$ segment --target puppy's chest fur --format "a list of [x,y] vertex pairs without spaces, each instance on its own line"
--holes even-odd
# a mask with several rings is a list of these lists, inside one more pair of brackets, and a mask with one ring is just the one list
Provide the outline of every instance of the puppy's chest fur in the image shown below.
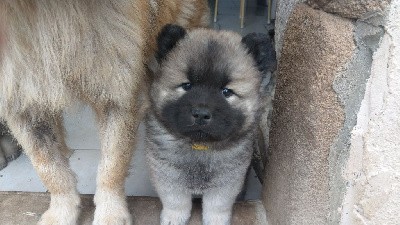
[[247,137],[228,146],[222,146],[214,147],[212,144],[206,145],[208,149],[197,150],[193,148],[193,144],[190,140],[177,138],[171,134],[164,128],[160,122],[150,115],[146,120],[147,134],[147,155],[152,174],[155,181],[162,185],[170,185],[177,186],[185,191],[189,191],[195,194],[202,194],[205,190],[214,188],[224,186],[228,183],[238,179],[246,171],[251,159],[252,151],[251,142]]

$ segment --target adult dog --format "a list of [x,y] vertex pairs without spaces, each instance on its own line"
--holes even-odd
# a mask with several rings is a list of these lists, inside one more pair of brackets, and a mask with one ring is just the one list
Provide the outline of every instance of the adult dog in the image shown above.
[[51,194],[50,208],[40,218],[39,225],[57,224],[68,225],[77,223],[79,212],[80,198],[76,188],[77,181],[68,165],[69,150],[64,141],[64,129],[62,125],[62,110],[78,99],[90,105],[96,113],[100,131],[101,143],[101,157],[98,170],[97,188],[94,200],[96,205],[94,224],[131,224],[131,220],[125,199],[124,183],[132,153],[138,124],[140,119],[139,105],[141,88],[145,85],[146,61],[154,52],[156,45],[156,36],[162,26],[168,23],[174,23],[187,27],[204,26],[208,24],[208,9],[207,2],[203,0],[17,0],[1,0],[0,5],[0,38],[1,42],[0,89],[0,117],[6,121],[10,129],[31,160],[34,167]]

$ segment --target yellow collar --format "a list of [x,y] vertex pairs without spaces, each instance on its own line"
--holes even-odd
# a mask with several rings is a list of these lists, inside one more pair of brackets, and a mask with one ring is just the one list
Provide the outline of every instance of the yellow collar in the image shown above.
[[209,147],[204,145],[198,144],[192,144],[192,148],[193,150],[204,151],[209,150]]

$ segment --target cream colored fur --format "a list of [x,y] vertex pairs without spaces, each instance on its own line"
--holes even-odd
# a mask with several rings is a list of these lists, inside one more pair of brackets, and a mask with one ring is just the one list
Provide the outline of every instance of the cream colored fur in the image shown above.
[[101,139],[101,157],[98,172],[95,202],[97,207],[94,218],[94,224],[132,224],[125,200],[124,183],[132,153],[138,124],[141,117],[139,110],[139,97],[142,87],[146,87],[145,78],[145,63],[155,50],[155,37],[163,25],[176,22],[187,27],[202,26],[207,25],[208,11],[207,2],[202,0],[32,0],[0,0],[0,118],[6,120],[10,129],[31,160],[34,167],[51,194],[51,202],[49,210],[44,214],[39,223],[43,225],[56,224],[76,224],[79,213],[79,196],[76,189],[76,180],[68,164],[69,150],[64,141],[64,129],[62,125],[62,110],[79,99],[92,106],[97,115]]
[[44,213],[38,223],[40,225],[55,224],[72,225],[76,224],[79,214],[79,206],[80,200],[77,195],[53,195],[51,199],[50,206],[49,210]]

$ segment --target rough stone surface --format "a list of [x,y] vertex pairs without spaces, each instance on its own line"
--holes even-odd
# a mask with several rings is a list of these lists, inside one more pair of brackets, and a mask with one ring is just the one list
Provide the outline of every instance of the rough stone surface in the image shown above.
[[293,9],[297,3],[301,3],[307,0],[277,0],[277,4],[275,26],[275,34],[276,48],[278,60],[280,58],[283,41],[285,31],[287,22],[291,14]]
[[344,123],[344,112],[332,87],[334,82],[335,76],[351,58],[355,47],[353,40],[353,26],[350,21],[309,7],[300,3],[294,10],[287,24],[281,56],[279,60],[277,81],[272,122],[270,136],[270,158],[266,168],[264,200],[270,224],[328,224],[330,207],[329,190],[329,159],[330,149]]
[[377,25],[372,25],[377,22],[374,18],[373,22],[369,20],[363,21],[356,21],[354,34],[357,47],[351,59],[339,74],[337,75],[333,86],[344,109],[345,117],[344,125],[339,133],[338,137],[332,145],[329,157],[329,167],[330,185],[331,189],[329,193],[330,199],[330,206],[332,210],[329,217],[330,221],[334,224],[339,224],[341,214],[339,210],[334,210],[341,208],[344,196],[348,182],[342,177],[343,169],[348,162],[349,154],[349,149],[352,129],[357,124],[357,115],[360,109],[362,99],[364,98],[366,84],[371,72],[371,67],[373,59],[373,54],[379,45],[380,40],[384,33],[383,24]]
[[391,0],[307,0],[307,3],[313,7],[318,8],[330,13],[337,14],[343,17],[351,18],[355,19],[364,18],[376,13],[383,13],[386,7],[390,4]]
[[399,224],[400,196],[400,106],[400,0],[394,0],[391,4],[384,35],[377,50],[373,56],[371,74],[357,119],[357,124],[352,131],[350,154],[343,176],[348,183],[346,196],[341,209],[341,224],[365,224],[378,225],[382,224],[395,225]]
[[[0,224],[5,225],[31,225],[36,224],[39,219],[41,214],[47,209],[50,199],[49,194],[39,193],[0,193]],[[128,203],[135,225],[160,225],[159,217],[161,209],[161,204],[157,198],[143,197],[128,197]],[[241,202],[235,204],[232,225],[266,225],[265,211],[261,202],[257,201],[251,202]],[[93,197],[92,195],[82,196],[82,211],[78,225],[91,225],[92,223],[94,210]],[[187,225],[201,225],[201,210],[199,204],[195,204],[192,213],[192,217],[190,223]]]

